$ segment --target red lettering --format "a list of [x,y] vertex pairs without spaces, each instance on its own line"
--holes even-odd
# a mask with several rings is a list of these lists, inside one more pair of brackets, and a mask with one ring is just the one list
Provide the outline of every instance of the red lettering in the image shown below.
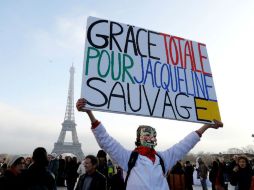
[[168,52],[167,41],[166,37],[170,37],[171,36],[163,33],[160,33],[160,36],[161,34],[164,38],[164,42],[166,54],[167,62],[169,65],[169,57]]
[[203,59],[207,59],[207,57],[203,55],[202,54],[201,49],[202,47],[206,47],[206,45],[201,43],[198,43],[198,49],[200,61],[201,66],[202,70],[202,73],[206,75],[210,75],[210,76],[213,74],[204,71],[204,64]]
[[[174,39],[174,37],[171,37],[169,42],[170,56],[171,60],[173,65],[177,65],[178,63],[178,54],[177,45]],[[173,54],[173,47],[172,42],[174,45],[174,50],[175,50]],[[174,58],[174,53],[175,55],[175,61]]]
[[180,60],[181,66],[183,69],[183,64],[182,51],[181,41],[185,39],[178,37],[176,37],[174,35],[175,40],[176,38],[178,42],[178,44],[180,55]]
[[195,71],[195,65],[193,65],[192,60],[192,56],[190,48],[189,41],[187,41],[185,42],[184,51],[184,67],[182,68],[186,68],[187,62],[187,57],[189,57],[191,65],[192,72],[193,71]]
[[192,59],[193,65],[194,63],[195,71],[201,72],[198,70],[197,71],[196,65],[195,56],[194,52],[193,45],[192,41],[190,41],[191,49]]

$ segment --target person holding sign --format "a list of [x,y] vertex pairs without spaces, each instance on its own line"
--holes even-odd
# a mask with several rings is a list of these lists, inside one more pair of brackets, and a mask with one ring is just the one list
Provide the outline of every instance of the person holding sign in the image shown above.
[[189,134],[182,140],[165,151],[155,151],[155,146],[157,145],[156,130],[149,126],[143,125],[139,126],[137,130],[136,147],[134,151],[125,149],[121,144],[108,134],[101,122],[96,119],[92,111],[85,108],[87,101],[82,98],[77,101],[76,105],[77,111],[86,112],[92,124],[92,131],[100,147],[109,154],[109,155],[127,174],[125,181],[126,189],[131,190],[135,189],[142,190],[169,190],[169,189],[166,177],[166,172],[171,169],[173,165],[190,151],[200,139],[202,135],[207,129],[212,128],[217,129],[223,126],[222,122],[214,120],[214,124],[205,124],[199,129]]

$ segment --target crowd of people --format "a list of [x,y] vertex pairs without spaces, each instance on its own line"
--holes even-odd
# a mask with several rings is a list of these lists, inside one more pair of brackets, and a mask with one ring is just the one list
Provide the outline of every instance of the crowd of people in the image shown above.
[[25,157],[17,155],[11,155],[1,159],[0,162],[0,190],[55,190],[59,187],[65,187],[69,190],[82,190],[86,189],[97,190],[119,190],[123,189],[124,183],[123,172],[121,168],[114,165],[110,159],[107,159],[107,154],[102,150],[98,150],[97,156],[91,155],[87,155],[82,161],[78,161],[76,157],[66,156],[63,159],[62,155],[58,155],[55,153],[47,154],[46,148],[39,147],[34,150],[32,157],[29,156]]
[[32,189],[45,189],[56,190],[55,177],[53,173],[49,171],[48,166],[49,163],[48,156],[46,149],[42,147],[37,147],[33,152],[32,159],[28,158],[26,160],[23,156],[17,155],[9,156],[1,166],[0,189],[3,190],[14,190],[21,189],[19,190]]
[[[230,185],[235,187],[235,190],[254,190],[254,161],[249,159],[245,156],[239,156],[235,155],[229,160],[225,161],[223,157],[218,158],[214,159],[211,163],[205,163],[201,158],[197,158],[197,163],[191,163],[189,160],[184,163],[182,161],[178,161],[169,172],[167,175],[167,178],[170,189],[177,190],[193,190],[194,181],[194,177],[200,180],[201,185],[203,190],[208,190],[208,182],[211,184],[212,190],[228,190],[229,183]],[[194,176],[194,171],[196,171],[197,176]]]
[[[120,166],[113,164],[111,160],[105,151],[99,150],[97,155],[87,155],[82,161],[78,161],[76,157],[57,155],[55,153],[47,154],[45,148],[40,147],[35,149],[32,156],[23,157],[17,155],[9,156],[0,160],[0,190],[29,189],[42,189],[55,190],[59,187],[65,187],[69,190],[82,190],[86,189],[97,190],[124,190],[126,187],[124,181],[126,174]],[[193,190],[194,180],[195,177],[199,179],[203,190],[207,190],[208,182],[211,184],[212,190],[228,190],[228,185],[230,184],[235,187],[235,190],[254,190],[253,180],[254,170],[254,159],[250,160],[245,156],[240,156],[234,155],[230,160],[226,160],[222,157],[217,158],[208,163],[203,161],[199,156],[195,162],[191,161],[184,161],[179,160],[166,174],[168,185],[171,190]],[[197,176],[193,175],[195,171]]]
[[[156,151],[155,148],[157,144],[157,134],[155,128],[147,125],[140,125],[137,129],[136,139],[135,143],[136,147],[134,150],[127,150],[117,141],[107,133],[106,129],[100,121],[96,118],[91,110],[85,108],[88,103],[85,99],[79,99],[76,104],[77,110],[86,113],[92,125],[91,129],[101,149],[96,155],[88,155],[80,162],[74,157],[67,156],[63,157],[54,153],[48,154],[44,147],[39,147],[34,150],[32,157],[26,158],[16,155],[6,159],[1,165],[0,190],[10,190],[14,189],[27,190],[56,190],[58,186],[66,186],[68,190],[170,190],[186,190],[193,189],[193,175],[194,169],[193,165],[189,160],[182,164],[181,161],[187,154],[201,139],[203,133],[209,129],[217,129],[223,126],[222,121],[213,120],[213,123],[203,125],[197,130],[190,133],[180,141],[174,145],[163,151]],[[213,190],[227,190],[227,184],[228,182],[235,186],[237,190],[254,190],[253,179],[253,170],[247,158],[241,156],[228,165],[220,159],[216,159],[211,165],[198,158],[195,168],[203,190],[207,190],[207,180],[211,181]]]
[[227,190],[228,184],[229,183],[234,186],[236,190],[245,190],[243,189],[250,190],[248,189],[253,190],[254,188],[254,164],[253,159],[249,159],[245,156],[239,156],[235,155],[230,161],[225,161],[223,158],[214,160],[210,166],[209,179],[211,181],[213,190],[223,190],[223,189]]
[[[235,190],[254,190],[254,164],[253,159],[249,159],[243,155],[238,156],[234,155],[230,160],[226,160],[222,157],[216,158],[211,162],[205,163],[199,156],[196,163],[190,163],[190,161],[186,161],[185,163],[178,161],[174,167],[170,170],[167,178],[169,183],[170,189],[177,190],[193,190],[194,178],[195,177],[200,180],[201,185],[203,190],[208,190],[208,183],[211,184],[212,190],[228,190],[229,184],[234,187]],[[194,175],[194,171],[196,171],[197,176]]]

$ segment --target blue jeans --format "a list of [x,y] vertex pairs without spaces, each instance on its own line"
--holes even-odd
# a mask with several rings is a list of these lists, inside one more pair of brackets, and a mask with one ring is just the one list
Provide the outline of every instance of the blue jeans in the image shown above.
[[202,178],[200,178],[200,180],[202,187],[203,190],[207,190],[207,186],[206,179]]

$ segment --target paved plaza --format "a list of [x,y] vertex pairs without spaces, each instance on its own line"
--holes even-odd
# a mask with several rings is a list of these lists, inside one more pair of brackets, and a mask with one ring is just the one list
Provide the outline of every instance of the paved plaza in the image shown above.
[[[194,185],[193,188],[193,190],[202,190],[202,187],[198,185]],[[67,188],[65,187],[58,187],[57,190],[67,190]],[[234,187],[230,185],[229,186],[228,190],[234,190]],[[212,190],[212,188],[210,187],[208,187],[208,190]]]
[[[196,178],[197,174],[195,170],[193,174],[193,179],[194,183],[193,190],[202,190],[202,188],[200,184],[200,180]],[[212,190],[210,181],[207,179],[207,182],[208,190]],[[233,185],[232,187],[229,183],[228,188],[228,190],[233,190],[235,189]],[[67,190],[67,188],[65,187],[58,187],[57,190]]]

